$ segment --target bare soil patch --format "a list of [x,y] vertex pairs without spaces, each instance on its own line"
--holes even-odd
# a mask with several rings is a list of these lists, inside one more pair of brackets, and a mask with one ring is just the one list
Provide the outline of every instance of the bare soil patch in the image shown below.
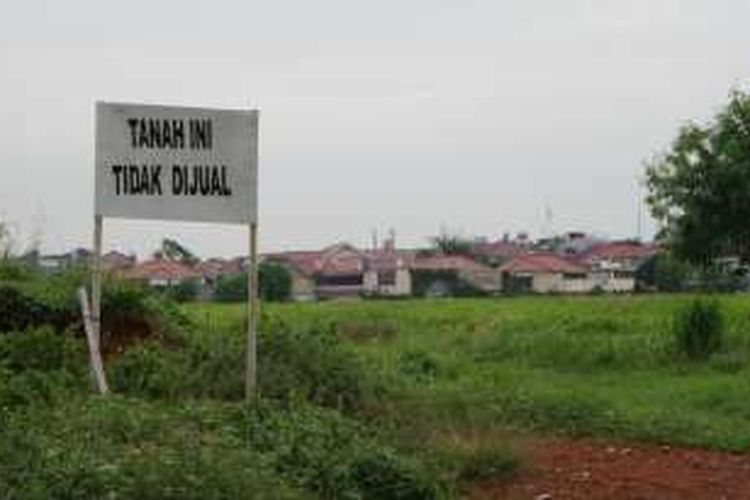
[[533,440],[523,445],[519,452],[525,465],[513,479],[500,483],[483,483],[472,488],[468,496],[472,499],[535,499],[540,500],[577,499],[668,499],[750,499],[750,454],[737,454],[703,450],[654,445],[611,443],[599,441],[552,438]]

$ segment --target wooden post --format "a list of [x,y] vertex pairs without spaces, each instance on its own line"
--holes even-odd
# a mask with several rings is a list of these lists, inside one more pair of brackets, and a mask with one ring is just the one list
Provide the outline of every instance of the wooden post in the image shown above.
[[249,228],[250,257],[248,273],[248,307],[247,330],[247,354],[245,380],[246,402],[253,403],[257,397],[257,330],[259,315],[258,272],[257,237],[257,222],[252,222]]
[[90,310],[88,298],[85,287],[78,288],[78,296],[83,318],[91,364],[92,374],[98,390],[100,394],[106,394],[109,392],[103,367],[103,364],[101,356],[99,340],[95,334],[93,317]]

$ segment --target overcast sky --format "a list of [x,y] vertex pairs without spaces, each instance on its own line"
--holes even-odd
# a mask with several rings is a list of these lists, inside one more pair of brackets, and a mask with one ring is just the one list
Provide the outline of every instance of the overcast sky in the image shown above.
[[[442,227],[468,235],[494,236],[524,230],[536,236],[554,231],[584,230],[617,238],[637,235],[639,186],[644,160],[668,146],[681,123],[712,116],[732,89],[750,84],[750,3],[746,0],[487,0],[356,1],[352,0],[200,2],[141,0],[120,1],[4,1],[0,20],[0,216],[14,223],[22,244],[41,237],[43,251],[55,252],[90,243],[92,230],[94,101],[103,100],[201,106],[260,108],[260,219],[262,251],[318,247],[341,239],[365,246],[374,228],[383,235],[393,226],[401,246],[421,245]],[[105,247],[147,254],[165,236],[177,237],[202,255],[234,255],[247,251],[246,227],[106,220]],[[655,228],[644,212],[644,236],[650,236]]]

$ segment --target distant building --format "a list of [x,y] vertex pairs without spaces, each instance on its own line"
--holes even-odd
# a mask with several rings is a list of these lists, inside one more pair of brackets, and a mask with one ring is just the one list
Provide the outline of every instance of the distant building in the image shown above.
[[131,268],[136,264],[136,255],[127,255],[117,251],[111,251],[104,254],[101,259],[102,269],[106,272],[121,272]]
[[246,273],[244,258],[241,257],[232,259],[212,258],[199,262],[195,267],[196,271],[201,274],[204,286],[202,292],[203,298],[211,298],[216,292],[219,281],[223,277],[236,276]]
[[502,239],[491,242],[487,241],[480,241],[474,245],[473,252],[477,259],[491,266],[498,266],[507,262],[516,256],[526,251],[525,242],[517,241],[511,241],[507,235]]
[[594,290],[594,284],[586,267],[569,259],[551,252],[532,252],[518,255],[499,269],[502,274],[503,290],[507,292],[564,293],[585,293]]
[[88,249],[78,248],[74,250],[63,254],[51,254],[38,256],[37,266],[44,272],[49,273],[61,272],[73,266],[82,265],[87,265],[90,261],[91,253]]
[[279,263],[287,268],[292,275],[292,299],[298,301],[306,301],[318,299],[353,298],[364,296],[407,296],[411,294],[411,281],[408,266],[409,254],[395,249],[393,243],[388,243],[381,249],[366,251],[360,250],[347,243],[338,243],[319,251],[304,251],[282,252],[265,256],[266,261]]
[[395,246],[395,241],[391,239],[386,241],[382,249],[365,251],[365,270],[363,278],[363,291],[366,295],[375,296],[385,296],[394,297],[411,295],[412,289],[411,273],[409,267],[413,257],[411,253],[397,250]]
[[457,293],[456,287],[464,285],[472,289],[486,293],[495,293],[501,290],[501,276],[498,270],[480,263],[466,256],[460,255],[416,255],[411,264],[412,281],[420,283],[417,293],[432,296],[451,296]]
[[633,292],[636,287],[636,273],[640,266],[659,252],[659,248],[654,245],[631,241],[601,243],[593,246],[579,256],[578,263],[588,267],[595,287],[607,292]]
[[122,276],[128,279],[141,281],[152,287],[161,288],[176,286],[189,281],[194,281],[203,287],[204,283],[203,275],[196,269],[185,264],[164,259],[155,259],[138,263],[132,267],[122,272]]
[[290,296],[292,300],[299,302],[305,302],[312,301],[317,299],[315,287],[315,275],[318,271],[321,252],[315,251],[292,251],[266,255],[264,257],[264,261],[276,263],[285,267],[289,272],[292,278]]

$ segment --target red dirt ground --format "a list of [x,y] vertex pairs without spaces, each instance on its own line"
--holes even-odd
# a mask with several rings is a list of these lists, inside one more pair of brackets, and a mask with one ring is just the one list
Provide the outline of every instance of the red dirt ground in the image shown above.
[[547,500],[572,499],[662,499],[666,500],[701,499],[750,499],[750,454],[735,454],[664,446],[633,444],[611,444],[586,440],[552,439],[535,440],[519,452],[525,465],[513,479],[499,484],[486,483],[473,488],[468,497],[472,499],[524,499]]

